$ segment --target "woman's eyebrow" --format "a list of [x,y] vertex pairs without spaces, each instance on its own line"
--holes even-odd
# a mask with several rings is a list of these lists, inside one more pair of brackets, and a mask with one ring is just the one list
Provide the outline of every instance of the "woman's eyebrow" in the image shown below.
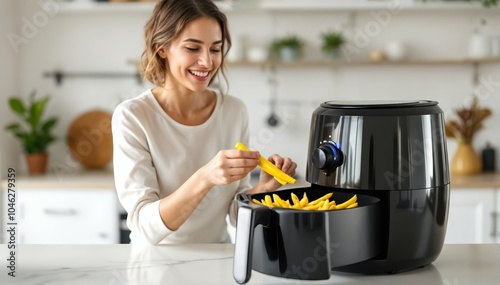
[[[204,44],[204,42],[200,40],[192,38],[188,38],[182,41],[185,42],[192,42],[200,44]],[[217,40],[219,41],[215,41],[211,44],[213,45],[222,44],[223,41],[221,40]]]

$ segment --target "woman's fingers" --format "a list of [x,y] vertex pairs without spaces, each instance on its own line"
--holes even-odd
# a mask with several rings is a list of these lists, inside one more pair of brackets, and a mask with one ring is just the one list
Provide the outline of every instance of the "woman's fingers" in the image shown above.
[[284,172],[292,176],[295,174],[295,169],[296,171],[297,164],[294,162],[289,158],[288,157],[284,158],[276,154],[271,155],[268,160],[272,162],[274,164],[280,169]]
[[252,170],[258,165],[260,154],[255,151],[224,150],[223,150],[218,153],[209,163],[207,168],[208,170],[208,177],[215,185],[225,185],[241,179],[245,177]]

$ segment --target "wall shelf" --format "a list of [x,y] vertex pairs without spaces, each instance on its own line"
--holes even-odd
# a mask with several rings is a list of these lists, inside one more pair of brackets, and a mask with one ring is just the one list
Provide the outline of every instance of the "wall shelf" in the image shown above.
[[420,65],[424,66],[429,65],[452,65],[475,64],[500,63],[500,57],[496,58],[472,59],[433,59],[390,61],[387,60],[383,61],[362,61],[358,60],[354,61],[334,60],[319,60],[313,61],[299,60],[292,62],[273,61],[257,62],[245,61],[227,62],[227,67],[303,67],[332,67],[355,66],[393,66]]
[[[429,0],[425,1],[421,0],[262,0],[259,7],[265,10],[280,11],[299,11],[308,10],[312,11],[329,10],[364,10],[383,9],[406,10],[473,10],[486,9],[480,2],[476,1],[472,2],[458,1],[435,1]],[[493,10],[500,11],[497,6],[489,9]]]
[[[157,2],[88,2],[61,2],[60,11],[62,13],[97,13],[102,12],[106,13],[115,12],[120,12],[118,13],[127,12],[148,13],[152,12]],[[223,1],[216,1],[219,8],[223,11],[229,11],[233,9],[233,1],[229,0]]]

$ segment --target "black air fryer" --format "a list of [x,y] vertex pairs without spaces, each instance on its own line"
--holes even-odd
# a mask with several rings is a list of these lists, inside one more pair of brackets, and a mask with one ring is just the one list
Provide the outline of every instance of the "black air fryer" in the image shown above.
[[[244,283],[249,280],[252,269],[270,275],[287,278],[307,280],[329,279],[332,272],[339,271],[368,274],[392,273],[424,267],[436,260],[443,246],[447,224],[449,197],[449,175],[443,113],[435,101],[330,101],[322,104],[313,113],[311,125],[306,177],[312,186],[251,195],[241,194],[237,196],[239,209],[238,214],[233,274],[237,283]],[[323,211],[313,211],[267,207],[251,202],[254,198],[260,201],[267,195],[277,194],[283,200],[289,200],[292,192],[301,198],[305,192],[311,201],[331,192],[338,205],[356,194],[358,198],[358,208]]]

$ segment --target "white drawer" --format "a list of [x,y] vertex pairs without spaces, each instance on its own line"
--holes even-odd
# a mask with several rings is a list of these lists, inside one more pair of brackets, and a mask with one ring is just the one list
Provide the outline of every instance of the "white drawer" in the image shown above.
[[111,189],[60,189],[56,190],[25,189],[17,191],[18,243],[37,244],[107,244],[119,242],[119,230],[118,203],[115,191]]

